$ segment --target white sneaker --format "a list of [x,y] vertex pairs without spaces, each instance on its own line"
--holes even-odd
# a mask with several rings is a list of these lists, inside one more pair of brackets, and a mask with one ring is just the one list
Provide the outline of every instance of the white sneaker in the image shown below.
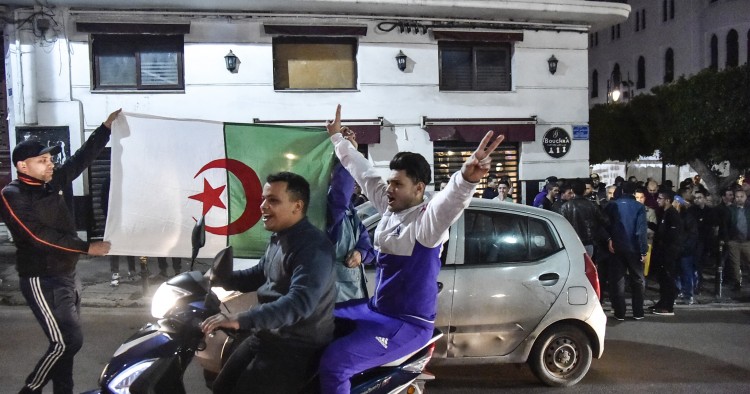
[[116,287],[119,286],[120,278],[120,277],[119,273],[113,273],[112,276],[110,284],[112,287]]

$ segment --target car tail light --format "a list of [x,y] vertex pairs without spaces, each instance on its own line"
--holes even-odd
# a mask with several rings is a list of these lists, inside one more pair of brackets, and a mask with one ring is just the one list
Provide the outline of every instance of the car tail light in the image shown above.
[[585,273],[591,284],[598,298],[601,299],[600,290],[600,286],[597,269],[593,261],[587,253],[584,253],[585,269]]

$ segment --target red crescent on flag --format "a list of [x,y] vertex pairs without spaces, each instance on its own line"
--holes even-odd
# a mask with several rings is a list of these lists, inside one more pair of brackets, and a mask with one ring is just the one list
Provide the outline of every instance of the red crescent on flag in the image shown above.
[[245,164],[237,160],[231,159],[217,159],[206,164],[195,174],[194,179],[203,172],[209,169],[219,168],[223,168],[234,175],[241,183],[246,198],[246,202],[243,213],[234,221],[225,226],[219,227],[206,226],[206,231],[213,234],[227,236],[242,233],[254,226],[261,218],[260,206],[262,197],[262,186],[256,172],[251,168]]

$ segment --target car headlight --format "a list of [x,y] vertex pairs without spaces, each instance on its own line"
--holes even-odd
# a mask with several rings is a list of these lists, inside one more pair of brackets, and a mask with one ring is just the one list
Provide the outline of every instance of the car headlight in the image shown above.
[[149,359],[140,362],[129,367],[114,377],[108,385],[108,388],[115,394],[129,394],[130,392],[129,388],[138,377],[154,363],[158,359]]
[[164,318],[167,312],[173,308],[179,299],[191,295],[192,293],[184,289],[170,285],[166,283],[162,283],[155,293],[152,300],[151,312],[153,317],[159,319]]

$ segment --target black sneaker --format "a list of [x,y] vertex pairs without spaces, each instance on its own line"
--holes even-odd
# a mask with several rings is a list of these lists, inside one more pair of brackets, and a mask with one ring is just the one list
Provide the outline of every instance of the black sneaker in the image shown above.
[[620,317],[615,315],[611,316],[616,320],[619,321],[623,321],[625,320],[624,317]]
[[633,319],[636,320],[640,320],[644,319],[644,316],[633,316]]
[[652,313],[656,315],[667,316],[674,316],[674,312],[669,310],[665,308],[656,308],[658,309],[654,309]]

